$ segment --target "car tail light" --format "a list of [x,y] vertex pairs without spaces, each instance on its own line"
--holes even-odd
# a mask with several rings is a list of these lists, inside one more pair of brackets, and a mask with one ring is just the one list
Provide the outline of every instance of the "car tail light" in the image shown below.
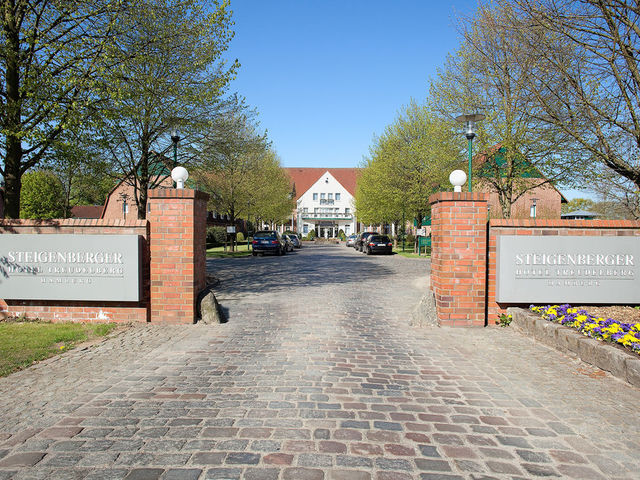
[[392,243],[389,243],[386,245],[391,247],[392,245]]
[[271,241],[272,244],[276,244],[280,243],[276,240]]
[[254,243],[254,245],[258,243],[258,241],[257,240],[253,240],[252,243],[253,245]]
[[375,243],[370,243],[367,245],[371,246],[375,246]]

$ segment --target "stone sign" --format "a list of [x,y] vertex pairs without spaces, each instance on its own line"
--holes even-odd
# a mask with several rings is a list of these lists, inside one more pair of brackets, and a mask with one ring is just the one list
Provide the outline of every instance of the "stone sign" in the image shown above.
[[527,236],[502,235],[497,238],[496,302],[501,303],[533,303],[640,304],[640,237],[623,237]]
[[71,300],[94,301],[140,301],[140,241],[138,235],[110,235],[2,234],[0,238],[0,298],[20,300]]

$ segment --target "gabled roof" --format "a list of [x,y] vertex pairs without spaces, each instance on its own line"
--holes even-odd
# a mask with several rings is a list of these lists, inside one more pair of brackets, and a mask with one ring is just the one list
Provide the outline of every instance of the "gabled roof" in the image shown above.
[[[473,160],[473,166],[474,170],[479,170],[478,176],[485,178],[494,174],[490,169],[485,167],[490,158],[498,168],[502,168],[506,164],[506,160],[504,156],[506,149],[500,143],[493,146],[486,151],[474,155]],[[520,178],[533,178],[546,179],[545,175],[536,167],[530,163],[527,159],[523,158],[522,161]],[[568,203],[568,201],[555,185],[550,181],[546,184],[557,191],[561,198],[561,203]]]
[[296,200],[298,199],[316,183],[319,178],[328,171],[350,194],[355,196],[357,178],[360,172],[360,168],[321,168],[292,167],[283,169],[290,175],[292,186],[295,186]]

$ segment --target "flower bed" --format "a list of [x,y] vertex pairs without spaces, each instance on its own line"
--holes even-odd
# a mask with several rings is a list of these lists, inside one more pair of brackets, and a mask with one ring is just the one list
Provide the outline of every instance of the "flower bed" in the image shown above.
[[610,318],[606,319],[593,316],[583,309],[579,309],[568,304],[561,305],[530,306],[530,310],[540,315],[547,320],[569,327],[576,329],[584,335],[590,337],[613,343],[619,344],[640,355],[640,323],[624,323]]

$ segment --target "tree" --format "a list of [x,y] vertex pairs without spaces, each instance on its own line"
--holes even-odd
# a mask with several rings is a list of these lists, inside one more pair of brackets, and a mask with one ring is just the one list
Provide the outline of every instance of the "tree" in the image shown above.
[[519,66],[526,64],[534,65],[529,75],[522,79],[522,85],[536,102],[536,118],[561,130],[574,141],[571,154],[599,164],[629,182],[637,195],[640,191],[640,40],[640,8],[637,1],[619,0],[612,1],[592,0],[499,0],[500,5],[508,4],[511,8],[502,28],[514,33],[514,58]]
[[69,1],[31,0],[1,0],[0,5],[1,26],[0,67],[0,148],[4,161],[0,169],[5,181],[5,216],[16,219],[20,211],[22,177],[25,172],[38,165],[58,136],[66,129],[79,122],[83,111],[96,100],[91,93],[95,77],[105,65],[103,61],[106,46],[112,38],[112,28],[122,9],[119,0],[79,0]]
[[80,134],[70,131],[65,131],[53,144],[43,163],[49,169],[56,172],[62,184],[64,193],[64,217],[70,217],[73,206],[103,204],[108,194],[115,185],[115,173],[111,164],[103,159],[101,152],[96,149],[86,133]]
[[563,205],[562,206],[562,213],[567,213],[582,210],[589,211],[593,209],[596,203],[596,202],[590,199],[580,198],[576,198]]
[[21,218],[36,219],[45,219],[62,218],[64,215],[64,192],[62,184],[59,179],[53,172],[44,170],[37,170],[24,174],[23,179],[21,193],[21,209],[20,214]]
[[[455,56],[450,56],[437,78],[431,82],[429,99],[433,109],[446,119],[457,113],[473,113],[481,110],[487,117],[478,125],[477,150],[484,153],[474,167],[482,169],[481,182],[497,193],[503,217],[510,218],[512,204],[527,192],[550,183],[572,184],[577,179],[575,164],[568,161],[558,162],[558,152],[567,141],[566,135],[559,129],[536,118],[537,103],[523,86],[524,80],[535,66],[536,58],[529,58],[518,63],[512,45],[516,38],[511,30],[502,27],[509,14],[510,8],[506,1],[499,6],[481,5],[475,16],[463,20],[460,28],[464,41]],[[450,123],[452,129],[460,128],[455,123]]]
[[242,217],[248,218],[250,214],[255,218],[276,221],[291,214],[293,208],[288,177],[280,165],[278,158],[271,149],[265,133],[259,134],[254,111],[249,110],[242,101],[236,99],[231,102],[233,108],[215,119],[210,133],[204,141],[200,153],[203,162],[200,167],[194,174],[198,185],[210,194],[210,207],[218,213],[227,215],[231,224],[235,224],[236,219]]
[[[231,15],[228,1],[180,0],[141,0],[134,3],[118,24],[117,41],[108,54],[117,60],[118,67],[104,76],[100,94],[106,99],[107,107],[100,112],[101,145],[118,170],[126,183],[134,186],[134,196],[140,219],[146,216],[147,190],[159,185],[172,161],[166,157],[172,145],[169,135],[172,129],[179,129],[185,144],[197,142],[198,134],[208,131],[211,121],[218,113],[221,95],[239,67],[237,61],[227,67],[222,57],[233,37]],[[180,148],[181,162],[190,164],[187,148]]]
[[409,106],[404,107],[396,119],[374,143],[370,150],[370,158],[366,159],[358,183],[355,199],[355,206],[358,218],[367,223],[396,223],[403,219],[407,220],[414,219],[420,222],[428,213],[428,197],[443,185],[455,163],[457,150],[452,136],[446,123],[436,117],[428,107],[411,102]]

